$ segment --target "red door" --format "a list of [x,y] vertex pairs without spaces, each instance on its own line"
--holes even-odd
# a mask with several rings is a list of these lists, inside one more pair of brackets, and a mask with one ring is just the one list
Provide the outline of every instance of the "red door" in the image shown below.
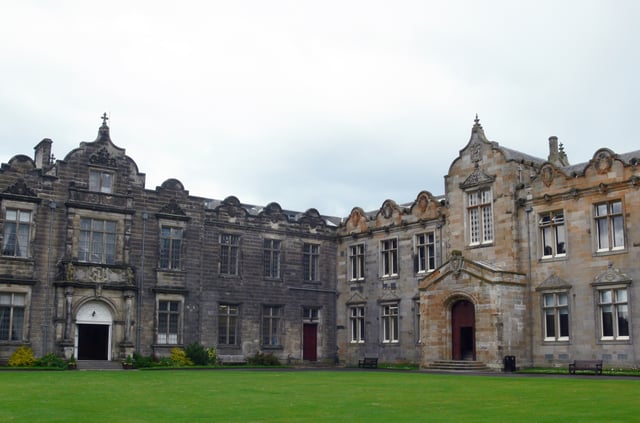
[[317,324],[303,324],[303,360],[312,361],[317,361]]
[[455,303],[452,307],[451,313],[452,317],[452,360],[475,360],[475,312],[473,304],[467,300],[463,300]]

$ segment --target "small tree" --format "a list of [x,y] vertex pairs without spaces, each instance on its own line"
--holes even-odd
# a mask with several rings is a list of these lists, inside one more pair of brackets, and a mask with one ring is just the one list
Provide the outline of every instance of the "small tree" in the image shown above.
[[200,344],[196,342],[189,344],[185,347],[185,352],[188,358],[196,365],[207,365],[209,362],[209,358],[207,350]]
[[193,362],[188,358],[184,350],[180,348],[176,347],[171,349],[170,360],[174,366],[192,366]]
[[35,358],[33,352],[31,348],[27,346],[21,346],[12,354],[8,362],[9,366],[14,367],[28,367],[33,366],[35,362]]

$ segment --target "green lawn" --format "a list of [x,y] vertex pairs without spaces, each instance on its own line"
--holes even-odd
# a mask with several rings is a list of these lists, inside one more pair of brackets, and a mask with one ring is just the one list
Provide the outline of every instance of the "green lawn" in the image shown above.
[[328,422],[475,421],[508,422],[534,421],[539,422],[636,421],[640,414],[640,380],[571,377],[475,376],[379,371],[200,370],[190,371],[169,370],[165,371],[70,371],[56,372],[50,371],[0,372],[0,421],[34,422],[39,421],[82,422],[234,422]]

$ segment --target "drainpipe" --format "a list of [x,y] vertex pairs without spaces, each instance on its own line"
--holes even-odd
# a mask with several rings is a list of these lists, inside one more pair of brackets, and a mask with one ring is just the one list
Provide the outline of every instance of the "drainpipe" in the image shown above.
[[532,211],[532,207],[529,205],[525,210],[526,214],[527,236],[528,264],[528,283],[527,281],[528,294],[529,324],[529,345],[530,367],[533,367],[534,363],[533,353],[534,351],[534,344],[533,310],[533,306],[532,261],[531,246],[530,215]]
[[136,318],[137,322],[136,329],[136,352],[140,353],[141,349],[142,314],[142,305],[144,285],[145,263],[145,249],[146,227],[146,223],[148,218],[148,214],[146,211],[142,213],[143,229],[141,251],[141,267],[137,297],[137,314]]
[[53,247],[54,214],[57,206],[56,202],[52,200],[49,202],[50,214],[49,241],[47,267],[47,281],[45,295],[45,310],[44,321],[42,326],[43,330],[43,337],[42,354],[45,355],[49,352],[48,345],[48,335],[51,318],[50,302],[51,276],[51,264],[53,252]]

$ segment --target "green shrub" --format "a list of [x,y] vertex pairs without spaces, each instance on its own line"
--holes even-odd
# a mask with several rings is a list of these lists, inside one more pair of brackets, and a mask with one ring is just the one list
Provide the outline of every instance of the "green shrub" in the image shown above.
[[179,366],[177,367],[186,366],[192,366],[193,362],[188,358],[186,353],[184,349],[176,347],[171,349],[170,360],[174,366]]
[[136,368],[146,368],[153,367],[157,364],[152,356],[143,356],[139,354],[134,352],[132,357],[134,366]]
[[254,355],[248,358],[248,365],[265,366],[278,366],[281,364],[277,357],[276,357],[271,353],[265,354],[261,352],[256,352]]
[[21,346],[12,354],[8,362],[9,366],[14,367],[28,367],[33,366],[35,362],[35,358],[33,352],[31,348],[27,346]]
[[211,347],[206,349],[208,356],[208,360],[209,364],[216,364],[217,362],[217,351],[215,347]]
[[40,367],[50,367],[64,369],[68,367],[68,365],[66,361],[60,357],[53,353],[49,353],[35,361],[34,365]]
[[191,360],[193,364],[198,365],[205,365],[209,364],[209,356],[207,351],[200,343],[194,342],[195,343],[188,344],[185,348],[185,352],[187,357]]

